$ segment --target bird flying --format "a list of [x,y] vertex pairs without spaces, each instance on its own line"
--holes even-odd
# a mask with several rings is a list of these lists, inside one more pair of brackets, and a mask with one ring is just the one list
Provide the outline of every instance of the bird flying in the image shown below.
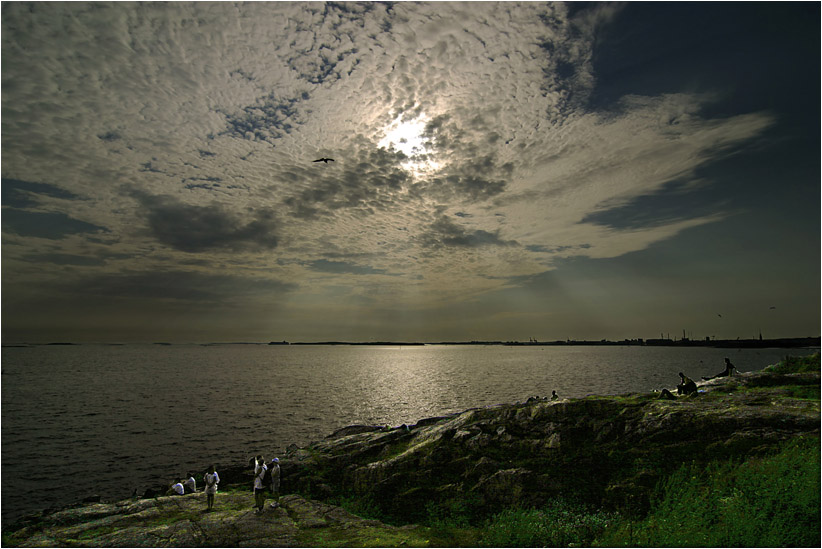
[[336,161],[332,158],[321,158],[313,161],[314,163],[319,162],[323,162],[327,164],[330,160],[332,162]]

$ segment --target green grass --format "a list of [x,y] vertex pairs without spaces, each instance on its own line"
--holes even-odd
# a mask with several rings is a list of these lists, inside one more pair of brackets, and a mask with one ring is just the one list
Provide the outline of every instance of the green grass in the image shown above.
[[338,506],[352,514],[367,519],[379,520],[384,522],[385,517],[381,509],[370,496],[356,496],[351,495],[347,496],[337,496],[330,498],[326,501],[329,504]]
[[604,546],[734,547],[773,547],[777,546],[818,547],[820,540],[820,438],[809,436],[792,440],[779,453],[763,458],[752,458],[740,464],[732,461],[714,462],[706,467],[692,464],[684,466],[658,486],[656,499],[648,516],[640,521],[623,520],[619,526],[609,529],[597,542]]
[[820,386],[816,385],[806,385],[804,386],[788,386],[787,388],[789,397],[799,399],[820,401]]
[[812,355],[796,357],[797,356],[787,356],[784,360],[777,364],[766,367],[765,371],[774,373],[783,374],[811,372],[820,372],[820,354],[816,353]]
[[616,520],[617,515],[559,499],[540,509],[508,509],[494,516],[483,528],[480,545],[491,547],[545,547],[590,546],[593,541],[603,533],[608,526]]
[[396,530],[378,527],[369,527],[356,529],[333,528],[323,529],[309,529],[301,531],[297,541],[301,547],[428,547],[432,545],[425,529],[401,530]]

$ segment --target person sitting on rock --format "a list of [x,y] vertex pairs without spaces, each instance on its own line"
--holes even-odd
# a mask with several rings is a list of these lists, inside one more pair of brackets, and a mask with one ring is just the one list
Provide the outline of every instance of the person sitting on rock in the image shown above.
[[552,390],[551,401],[559,400],[559,397],[556,391],[557,390]]
[[180,495],[184,495],[185,491],[182,483],[182,479],[178,479],[176,483],[172,484],[166,494],[167,496]]
[[660,394],[659,399],[676,400],[676,396],[671,393],[668,389],[664,388],[663,388]]
[[186,480],[182,483],[186,494],[196,492],[196,482],[192,474],[190,472],[185,476],[187,476]]
[[678,394],[683,395],[694,395],[698,394],[698,390],[695,382],[681,372],[677,375],[679,375],[681,379],[681,383],[677,386],[677,390]]
[[709,377],[702,377],[702,379],[706,381],[721,377],[726,377],[734,375],[737,373],[735,367],[728,358],[725,358],[725,370],[713,376]]

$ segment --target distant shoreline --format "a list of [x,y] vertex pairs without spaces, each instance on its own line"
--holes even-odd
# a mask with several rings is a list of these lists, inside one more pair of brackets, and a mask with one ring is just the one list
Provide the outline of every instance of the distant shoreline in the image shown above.
[[[798,337],[793,338],[759,339],[706,339],[702,340],[685,338],[679,339],[652,339],[598,340],[512,341],[452,341],[430,342],[382,341],[356,342],[338,341],[296,342],[281,341],[261,342],[230,342],[184,343],[157,342],[153,343],[130,343],[130,345],[154,345],[161,346],[184,345],[216,346],[233,345],[312,346],[426,346],[445,345],[514,346],[627,346],[650,347],[703,347],[726,348],[813,348],[820,347],[821,337]],[[129,345],[129,343],[88,343],[66,342],[34,343],[3,343],[2,348],[20,348],[44,346],[65,346],[98,345],[118,346]]]

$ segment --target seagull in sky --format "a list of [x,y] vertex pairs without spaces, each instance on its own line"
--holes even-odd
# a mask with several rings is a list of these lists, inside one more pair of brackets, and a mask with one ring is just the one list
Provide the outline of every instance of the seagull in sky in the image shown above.
[[332,158],[321,158],[313,161],[314,163],[319,162],[323,162],[327,164],[330,160],[332,162],[336,161]]

